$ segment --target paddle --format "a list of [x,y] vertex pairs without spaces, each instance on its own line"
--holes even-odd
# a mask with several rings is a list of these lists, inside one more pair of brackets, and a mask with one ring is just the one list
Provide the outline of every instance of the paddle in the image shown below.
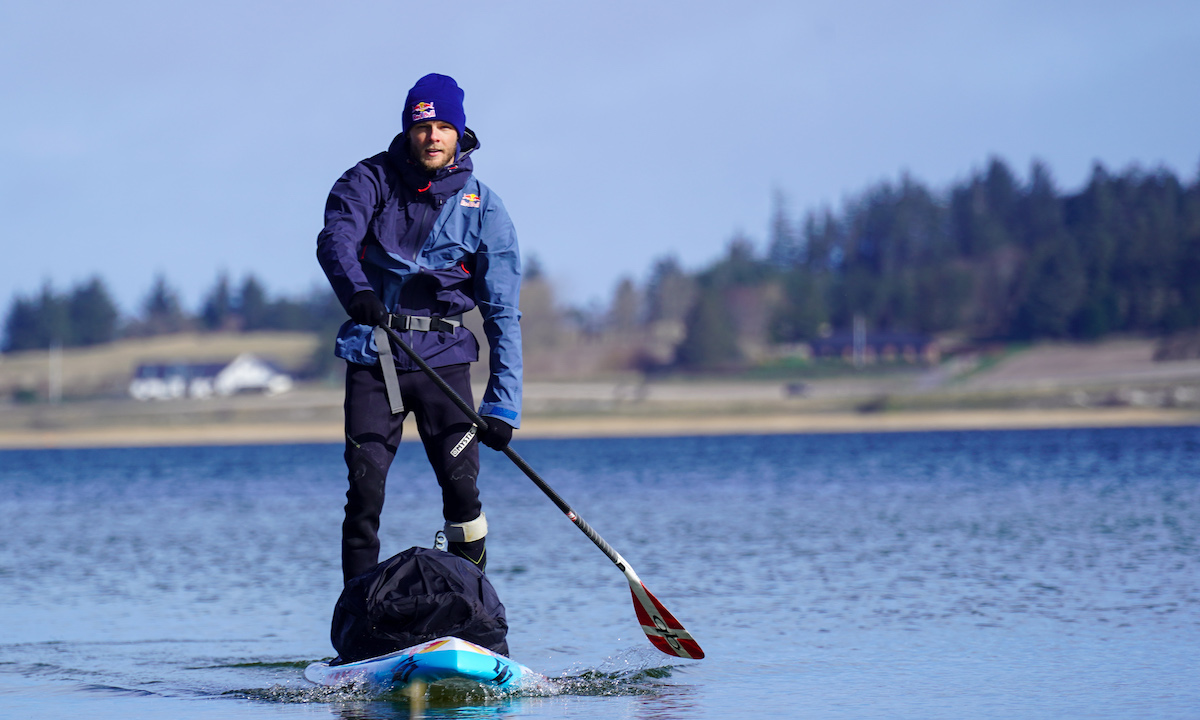
[[[642,629],[652,644],[664,653],[684,658],[699,659],[704,657],[704,652],[684,627],[644,585],[625,559],[618,553],[582,518],[510,447],[505,447],[504,454],[536,484],[543,492],[624,574],[630,586],[636,613]],[[485,420],[451,388],[392,328],[383,326],[388,335],[468,417],[480,429],[486,425]]]

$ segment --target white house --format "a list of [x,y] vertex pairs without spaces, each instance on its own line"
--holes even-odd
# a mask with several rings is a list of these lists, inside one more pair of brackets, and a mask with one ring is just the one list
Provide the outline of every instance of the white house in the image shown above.
[[228,396],[243,392],[260,392],[271,396],[290,390],[295,382],[290,376],[269,362],[248,353],[243,353],[227,364],[215,363],[149,363],[138,366],[129,388],[130,395],[137,400],[163,400],[187,397],[204,398],[215,396]]
[[218,373],[213,382],[213,389],[217,395],[226,396],[245,391],[260,391],[271,396],[291,390],[293,383],[292,378],[272,364],[248,353],[244,353],[238,356]]

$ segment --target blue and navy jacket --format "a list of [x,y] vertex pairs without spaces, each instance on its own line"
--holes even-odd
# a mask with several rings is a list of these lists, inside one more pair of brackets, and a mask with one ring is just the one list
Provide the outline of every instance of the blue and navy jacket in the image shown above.
[[[386,151],[356,164],[336,182],[326,203],[324,227],[317,237],[317,258],[344,308],[356,292],[372,289],[394,315],[450,317],[479,307],[489,345],[490,375],[479,414],[499,418],[518,428],[521,420],[522,352],[518,305],[521,275],[518,245],[514,227],[499,197],[474,177],[470,154],[480,145],[472,130],[466,129],[459,144],[459,160],[431,176],[409,159],[405,135],[398,135]],[[429,365],[437,367],[479,360],[479,343],[466,327],[456,327],[452,333],[407,331],[404,338]],[[334,354],[350,362],[369,365],[379,362],[371,327],[348,321],[340,328]],[[419,370],[406,354],[394,353],[398,370]]]

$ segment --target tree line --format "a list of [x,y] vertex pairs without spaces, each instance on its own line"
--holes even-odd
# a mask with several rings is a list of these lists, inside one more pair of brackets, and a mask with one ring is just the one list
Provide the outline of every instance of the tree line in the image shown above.
[[4,352],[49,348],[53,346],[80,347],[107,343],[121,338],[149,336],[188,331],[331,331],[345,319],[345,313],[330,289],[322,287],[296,297],[269,297],[264,285],[252,274],[246,276],[236,288],[222,272],[195,313],[191,313],[183,306],[178,292],[162,274],[154,279],[135,316],[124,319],[101,277],[93,277],[61,293],[47,282],[35,295],[14,297],[5,319]]
[[785,301],[777,310],[773,331],[779,340],[811,337],[822,320],[844,328],[853,314],[863,314],[874,327],[925,332],[960,331],[977,338],[1026,339],[1044,338],[1091,339],[1111,333],[1166,333],[1200,324],[1200,179],[1188,186],[1166,169],[1147,173],[1134,167],[1116,176],[1097,163],[1085,188],[1074,194],[1059,193],[1045,164],[1034,162],[1028,180],[1022,184],[1002,160],[993,158],[987,167],[938,195],[910,177],[876,186],[849,202],[841,213],[809,213],[798,228],[780,210],[762,271],[777,270],[786,287]]
[[[782,197],[777,197],[766,242],[760,247],[745,237],[734,237],[723,255],[699,270],[687,272],[673,255],[655,260],[644,283],[622,279],[605,307],[559,309],[538,261],[529,258],[522,301],[525,342],[546,350],[571,342],[600,340],[627,348],[623,362],[639,368],[719,369],[763,362],[773,348],[798,345],[849,330],[856,318],[872,332],[951,333],[978,340],[1097,339],[1113,333],[1168,334],[1200,325],[1200,176],[1189,185],[1164,168],[1147,172],[1134,166],[1116,175],[1097,163],[1083,189],[1069,194],[1057,189],[1047,166],[1035,161],[1024,181],[1000,158],[992,158],[985,167],[937,192],[908,175],[873,185],[835,209],[826,206],[794,219]],[[296,298],[271,298],[252,274],[235,287],[221,274],[194,315],[185,311],[166,279],[158,276],[135,318],[121,319],[101,279],[95,277],[60,294],[47,284],[38,295],[14,298],[5,321],[5,351],[97,344],[118,338],[191,330],[301,330],[331,333],[346,315],[326,286]]]
[[[1165,335],[1200,326],[1200,177],[1189,185],[1164,168],[1150,172],[1134,167],[1115,175],[1096,163],[1086,185],[1076,193],[1059,192],[1046,165],[1035,161],[1023,183],[1002,159],[992,158],[985,168],[937,193],[906,174],[896,182],[881,182],[845,202],[839,211],[826,207],[793,220],[781,198],[776,200],[769,239],[761,254],[747,239],[734,239],[723,257],[690,277],[683,278],[675,262],[659,262],[648,281],[644,315],[647,324],[683,318],[682,340],[673,359],[675,366],[699,368],[746,363],[756,347],[808,341],[850,329],[857,316],[874,332],[953,333],[976,340],[1023,341],[1041,339],[1093,340],[1114,333]],[[678,302],[683,282],[690,282],[688,309],[664,310],[669,302]]]

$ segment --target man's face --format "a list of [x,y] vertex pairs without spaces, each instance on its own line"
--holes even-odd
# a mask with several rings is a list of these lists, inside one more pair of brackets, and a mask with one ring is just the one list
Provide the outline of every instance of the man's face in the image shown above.
[[455,152],[458,136],[454,126],[444,121],[433,120],[413,125],[409,131],[410,155],[427,171],[435,171],[453,162],[455,158]]

